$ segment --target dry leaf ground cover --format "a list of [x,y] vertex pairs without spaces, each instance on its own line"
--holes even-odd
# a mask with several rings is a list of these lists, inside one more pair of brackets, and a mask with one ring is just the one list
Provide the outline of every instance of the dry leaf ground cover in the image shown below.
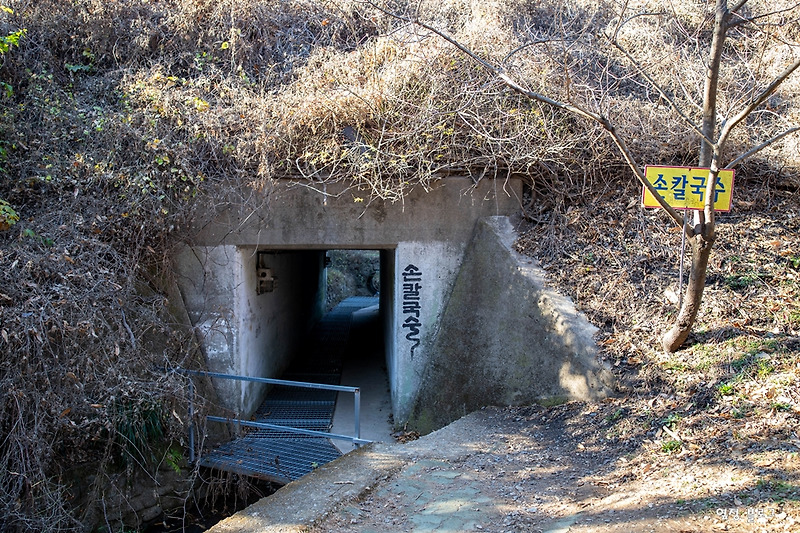
[[[646,491],[665,484],[677,503],[708,497],[708,505],[747,512],[752,507],[779,515],[785,505],[793,509],[800,494],[798,482],[798,380],[800,341],[800,215],[796,190],[774,182],[741,180],[733,212],[720,216],[717,245],[709,269],[703,310],[686,348],[672,355],[659,351],[657,339],[674,313],[681,233],[665,224],[663,216],[640,209],[634,191],[607,191],[606,195],[620,198],[615,202],[599,201],[570,209],[556,222],[536,225],[520,240],[519,247],[540,259],[555,284],[567,292],[601,330],[599,335],[606,357],[623,381],[623,397],[601,407],[586,423],[600,433],[609,447],[633,446],[632,454],[618,462],[613,483],[640,482]],[[693,496],[681,498],[687,489]]]
[[654,427],[676,427],[669,422],[678,398],[665,395],[646,401],[619,398],[599,404],[574,403],[556,407],[489,408],[473,414],[394,453],[413,457],[411,461],[353,500],[347,501],[310,528],[313,533],[376,532],[381,531],[612,532],[797,531],[800,513],[795,500],[798,464],[791,442],[759,446],[739,453],[727,446],[732,439],[718,433],[696,434],[685,428],[681,448],[665,447],[669,434],[662,438]]

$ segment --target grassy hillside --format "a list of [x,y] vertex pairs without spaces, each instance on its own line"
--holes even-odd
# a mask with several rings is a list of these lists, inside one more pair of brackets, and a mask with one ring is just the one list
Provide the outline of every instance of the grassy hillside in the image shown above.
[[[358,1],[264,0],[76,0],[13,0],[0,15],[0,36],[26,31],[1,57],[0,81],[0,218],[0,458],[0,529],[37,531],[78,529],[82,510],[72,510],[65,478],[71,465],[89,462],[123,471],[152,458],[142,451],[148,444],[181,439],[182,381],[154,369],[195,363],[188,332],[168,314],[170,248],[190,237],[185,230],[201,204],[261,206],[260,193],[275,179],[352,181],[379,198],[394,202],[410,189],[451,174],[468,174],[477,179],[523,176],[532,192],[521,214],[530,226],[518,246],[543,262],[556,286],[569,293],[603,331],[602,341],[620,374],[648,387],[675,387],[689,394],[718,398],[729,412],[755,416],[774,408],[795,414],[794,380],[797,351],[798,204],[800,135],[790,136],[762,151],[738,168],[735,212],[723,219],[704,314],[690,348],[666,359],[657,351],[654,336],[675,312],[664,291],[674,283],[678,238],[661,215],[640,210],[632,177],[600,127],[510,93],[487,71],[441,40]],[[642,163],[693,164],[697,159],[699,137],[638,72],[634,60],[694,119],[698,117],[711,8],[698,2],[630,2],[624,14],[616,1],[449,1],[397,2],[398,13],[419,5],[417,16],[447,31],[533,89],[601,111],[610,117]],[[728,117],[798,54],[800,10],[789,0],[748,2],[744,15],[777,12],[737,26],[725,54],[719,112]],[[800,122],[800,76],[794,75],[731,140],[730,153],[745,150]],[[618,29],[619,42],[631,53],[628,59],[607,39]]]

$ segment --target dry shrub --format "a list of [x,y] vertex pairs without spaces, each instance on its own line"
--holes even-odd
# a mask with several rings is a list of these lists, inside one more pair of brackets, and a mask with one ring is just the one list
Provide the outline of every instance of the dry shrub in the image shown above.
[[[159,368],[194,365],[187,329],[168,314],[170,247],[181,240],[197,197],[214,194],[237,201],[247,197],[245,177],[257,174],[262,155],[253,149],[262,127],[251,120],[264,98],[268,86],[286,83],[314,46],[354,47],[364,35],[357,17],[346,21],[316,2],[103,2],[90,0],[70,2],[10,2],[14,14],[2,14],[2,31],[28,30],[20,46],[3,56],[1,78],[13,91],[0,99],[0,142],[4,149],[0,195],[19,213],[21,221],[0,235],[0,421],[4,440],[0,441],[0,529],[7,531],[60,531],[84,529],[79,517],[98,515],[87,506],[97,505],[91,491],[101,491],[110,473],[154,469],[169,441],[181,442],[185,434],[185,382]],[[71,488],[73,477],[85,475],[87,463],[91,474]]]
[[[397,200],[410,189],[455,172],[475,178],[521,176],[531,183],[529,217],[538,221],[544,257],[570,239],[569,226],[578,224],[596,242],[610,244],[652,229],[648,218],[639,227],[613,228],[614,239],[593,229],[589,216],[616,217],[585,198],[611,198],[632,179],[600,128],[508,92],[491,74],[436,37],[386,16],[360,1],[264,0],[76,0],[13,0],[0,20],[0,32],[28,29],[21,45],[3,56],[0,77],[13,91],[0,97],[0,146],[3,150],[0,196],[20,214],[20,222],[0,235],[0,422],[4,439],[0,444],[0,528],[11,530],[63,530],[79,527],[59,475],[91,455],[111,464],[126,453],[117,437],[130,417],[146,419],[154,406],[180,413],[180,380],[153,370],[156,366],[192,364],[183,327],[167,315],[163,279],[168,279],[170,246],[186,238],[185,229],[198,215],[197,204],[258,206],[272,179],[341,180],[364,186],[376,197]],[[620,24],[617,1],[428,1],[399,3],[452,34],[535,90],[606,113],[644,163],[693,164],[699,147],[696,136],[608,39]],[[691,118],[697,120],[708,40],[706,2],[629,2],[630,19],[621,26],[619,41]],[[798,11],[789,0],[751,1],[747,9],[788,8],[776,15],[736,27],[727,51],[720,112],[726,117],[797,54]],[[760,142],[799,119],[797,76],[787,82],[730,142],[731,153]],[[746,175],[785,181],[797,174],[798,136],[781,141],[744,168]],[[183,430],[174,417],[165,417],[164,436],[178,439]],[[650,276],[642,265],[619,276]],[[592,290],[593,282],[578,289],[583,297]]]

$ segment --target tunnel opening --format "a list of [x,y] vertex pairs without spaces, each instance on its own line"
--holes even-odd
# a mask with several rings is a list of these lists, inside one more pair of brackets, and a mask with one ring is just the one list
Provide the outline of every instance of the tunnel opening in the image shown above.
[[[219,340],[220,352],[208,362],[213,373],[215,364],[228,367],[213,378],[221,406],[228,414],[207,416],[208,421],[228,422],[233,440],[223,438],[200,459],[201,466],[260,478],[281,484],[292,481],[355,447],[353,443],[368,440],[388,441],[392,438],[391,393],[387,371],[393,361],[394,281],[395,250],[264,249],[253,247],[238,247],[216,257],[216,271],[230,277],[228,298],[234,302],[226,337]],[[353,277],[358,283],[338,283],[337,278]],[[359,409],[355,408],[355,396],[360,397]],[[331,274],[333,264],[340,267]]]
[[[391,394],[387,370],[393,362],[394,251],[390,249],[328,249],[281,250],[257,249],[250,251],[254,256],[256,295],[247,287],[247,324],[242,324],[240,354],[245,354],[249,334],[269,341],[266,349],[258,348],[250,367],[260,376],[359,387],[361,391],[360,427],[362,439],[388,441],[392,431]],[[353,395],[340,393],[337,398],[330,432],[351,435],[355,429]],[[270,391],[270,387],[252,387],[254,396],[243,413],[248,416],[263,410],[262,403]],[[334,440],[334,444],[344,453],[354,446],[346,441]]]
[[325,311],[328,312],[345,299],[351,297],[378,297],[380,290],[380,250],[348,250],[334,249],[326,252],[325,261],[326,270],[325,274],[326,286]]
[[[361,391],[360,425],[362,438],[385,442],[390,440],[392,429],[391,398],[386,361],[392,356],[387,350],[387,310],[391,308],[392,294],[384,295],[380,288],[392,285],[388,281],[381,282],[382,271],[381,264],[385,262],[388,251],[368,250],[329,250],[326,257],[326,308],[330,313],[341,306],[349,306],[354,310],[350,315],[349,337],[342,356],[341,385],[359,387]],[[332,433],[346,433],[354,427],[354,405],[351,399],[339,394],[331,428]],[[346,441],[337,440],[333,442],[343,453],[352,450],[354,445]]]

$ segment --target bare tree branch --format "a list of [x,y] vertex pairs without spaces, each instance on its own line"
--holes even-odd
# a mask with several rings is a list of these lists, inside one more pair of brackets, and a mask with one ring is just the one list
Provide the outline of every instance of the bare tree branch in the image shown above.
[[[775,15],[792,11],[800,7],[800,2],[788,8],[778,10],[752,17],[745,18],[737,13],[735,14],[740,18],[728,22],[728,28],[732,28],[747,23],[754,23],[759,20]],[[736,8],[730,9],[731,13],[735,13]],[[742,6],[747,0],[740,2]]]
[[[662,16],[667,13],[663,12],[648,12],[638,13],[631,16],[623,20],[620,14],[620,20],[615,29],[613,34],[615,40],[621,28],[630,22],[637,18],[643,17],[654,16]],[[621,14],[627,7],[627,1],[626,4],[622,9]]]
[[525,43],[511,51],[506,55],[502,61],[502,64],[505,65],[510,60],[512,56],[525,49],[539,44],[544,44],[552,42],[564,41],[564,39],[542,39]]
[[[715,21],[711,49],[709,54],[710,60],[707,67],[703,100],[704,104],[702,128],[705,139],[713,138],[715,133],[717,116],[716,107],[718,84],[723,48],[726,35],[726,28],[725,23],[729,16],[725,1],[718,0],[715,11]],[[703,142],[701,146],[699,161],[700,167],[710,167],[715,142]]]
[[405,22],[411,24],[419,26],[437,35],[457,48],[466,55],[486,68],[496,72],[498,68],[484,60],[470,49],[462,44],[458,41],[447,34],[415,18],[411,18],[388,10],[378,5],[371,1],[367,0],[366,3],[385,14],[389,16]]
[[721,148],[723,146],[732,129],[749,115],[760,105],[795,71],[800,67],[800,59],[798,59],[788,67],[779,75],[747,106],[731,119],[724,123],[719,137],[718,144]]
[[568,112],[597,123],[606,131],[620,151],[627,164],[633,171],[639,182],[648,190],[676,224],[681,227],[685,224],[683,216],[666,201],[646,178],[643,171],[622,137],[617,132],[614,126],[606,117],[574,104],[558,101],[536,92],[529,90],[511,78],[502,67],[496,66],[477,55],[470,49],[448,34],[424,22],[391,12],[369,1],[370,5],[387,15],[403,21],[423,28],[440,37],[454,46],[466,55],[487,69],[493,72],[510,89],[531,99]]
[[791,134],[795,132],[800,131],[800,127],[793,127],[773,137],[757,146],[742,154],[726,165],[725,168],[732,168],[738,165],[748,158],[765,148]]
[[679,76],[677,80],[676,80],[684,94],[688,102],[690,102],[698,111],[702,112],[702,106],[700,102],[695,101],[682,79],[681,80]]
[[749,0],[740,0],[734,7],[730,8],[730,12],[734,13],[738,12]]
[[[714,15],[715,20],[709,59],[706,69],[703,97],[703,113],[702,130],[704,134],[704,139],[713,138],[716,131],[717,109],[717,96],[721,61],[727,29],[726,24],[731,14],[727,8],[727,0],[717,0]],[[715,180],[710,180],[706,185],[706,197],[704,209],[694,211],[694,234],[702,234],[704,239],[713,242],[715,226],[714,219],[714,209],[713,200],[709,200],[713,194],[715,186]],[[701,142],[699,157],[699,166],[703,168],[711,167],[713,173],[715,165],[713,163],[719,152],[719,143]]]
[[637,70],[658,93],[664,98],[683,120],[709,144],[714,144],[713,140],[706,136],[699,126],[686,115],[675,102],[673,98],[668,95],[662,88],[630,54],[627,50],[622,47],[618,42],[615,35],[611,40],[612,44],[621,52],[625,55],[628,60],[632,63]]

